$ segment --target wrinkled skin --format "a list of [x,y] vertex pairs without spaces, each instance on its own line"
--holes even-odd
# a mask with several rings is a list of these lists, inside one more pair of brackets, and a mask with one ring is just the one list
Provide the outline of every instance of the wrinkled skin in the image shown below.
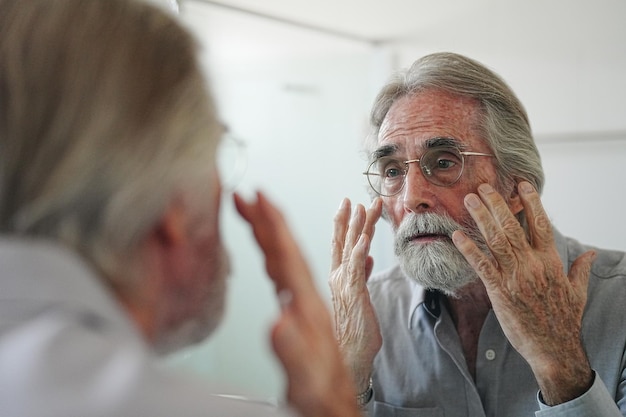
[[539,196],[529,183],[521,182],[518,188],[530,229],[528,238],[502,198],[487,183],[478,187],[478,194],[467,194],[465,204],[469,212],[478,225],[490,248],[491,257],[480,251],[473,242],[457,231],[453,236],[454,243],[480,276],[505,335],[516,350],[524,357],[531,367],[540,387],[544,401],[548,404],[558,404],[578,397],[588,389],[592,382],[592,372],[581,342],[582,317],[587,298],[587,289],[590,270],[595,254],[589,251],[577,258],[566,275],[555,245],[551,224],[541,204]]
[[345,199],[336,215],[332,245],[330,285],[335,316],[335,326],[336,336],[347,363],[351,368],[354,381],[359,393],[364,392],[367,388],[372,371],[372,363],[382,344],[382,337],[366,284],[373,267],[373,260],[369,253],[370,240],[373,235],[375,224],[381,216],[382,204],[381,199],[376,199],[367,211],[362,205],[357,205],[351,216],[351,205],[349,200]]

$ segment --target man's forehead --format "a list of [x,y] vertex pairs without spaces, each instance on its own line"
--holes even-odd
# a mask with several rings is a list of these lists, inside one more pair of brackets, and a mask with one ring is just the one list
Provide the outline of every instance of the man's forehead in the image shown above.
[[378,131],[378,142],[381,146],[393,143],[407,147],[418,148],[425,148],[434,146],[430,142],[434,138],[455,138],[458,145],[474,146],[479,133],[476,128],[479,121],[480,108],[476,100],[435,89],[427,89],[398,98],[390,107]]
[[454,147],[463,150],[466,146],[462,140],[457,138],[444,136],[436,136],[420,140],[412,141],[408,139],[396,142],[386,142],[380,143],[373,153],[373,158],[376,159],[387,156],[406,154],[418,150],[424,151],[431,148],[442,147]]

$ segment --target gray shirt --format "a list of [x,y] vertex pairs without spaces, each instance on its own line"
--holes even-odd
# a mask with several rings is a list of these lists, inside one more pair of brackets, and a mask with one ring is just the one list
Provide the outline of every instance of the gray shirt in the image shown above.
[[264,404],[237,400],[211,394],[206,383],[178,374],[159,365],[139,333],[110,292],[78,257],[60,247],[42,242],[0,239],[0,417],[192,417],[199,416],[244,417],[294,416],[287,411]]
[[[625,370],[626,324],[626,259],[624,253],[596,249],[598,256],[592,268],[588,292],[589,296],[583,320],[583,342],[595,376],[593,386],[581,397],[550,408],[541,402],[536,381],[527,363],[509,343],[502,331],[494,313],[490,312],[482,328],[479,338],[475,381],[468,371],[459,338],[450,315],[439,293],[425,290],[404,275],[398,266],[370,278],[368,285],[381,327],[383,345],[374,362],[374,397],[368,406],[369,416],[382,417],[528,417],[534,414],[541,417],[572,416],[598,417],[626,415],[626,374]],[[557,246],[566,271],[577,256],[590,249],[555,232]]]

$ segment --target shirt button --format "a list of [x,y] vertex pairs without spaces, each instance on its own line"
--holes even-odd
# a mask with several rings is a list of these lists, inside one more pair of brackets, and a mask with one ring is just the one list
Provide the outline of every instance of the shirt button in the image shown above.
[[490,361],[494,360],[496,356],[496,352],[494,350],[490,349],[489,349],[485,351],[485,355],[486,359]]

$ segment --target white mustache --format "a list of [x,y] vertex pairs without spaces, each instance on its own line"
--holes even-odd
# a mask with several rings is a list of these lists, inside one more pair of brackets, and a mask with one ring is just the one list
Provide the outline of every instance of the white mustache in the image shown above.
[[450,238],[455,230],[464,230],[465,228],[447,216],[433,213],[424,213],[420,214],[407,214],[399,226],[396,231],[396,238],[398,242],[407,242],[416,236],[423,235],[444,235]]

